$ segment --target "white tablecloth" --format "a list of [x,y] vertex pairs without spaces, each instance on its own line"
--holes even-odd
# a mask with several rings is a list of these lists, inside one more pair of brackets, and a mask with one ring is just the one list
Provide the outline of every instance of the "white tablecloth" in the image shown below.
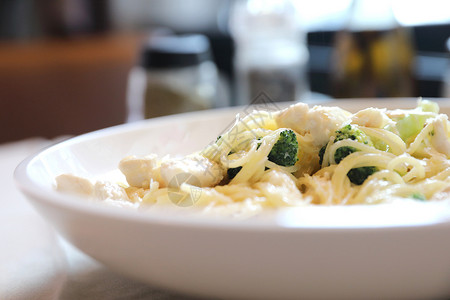
[[183,296],[179,296],[168,291],[163,291],[120,275],[113,272],[82,253],[60,238],[47,222],[41,218],[16,187],[13,180],[13,172],[18,163],[27,156],[52,143],[52,141],[38,138],[0,145],[0,185],[2,192],[0,203],[0,299],[10,300],[29,299],[44,300],[53,299],[84,300],[121,299],[188,299]]

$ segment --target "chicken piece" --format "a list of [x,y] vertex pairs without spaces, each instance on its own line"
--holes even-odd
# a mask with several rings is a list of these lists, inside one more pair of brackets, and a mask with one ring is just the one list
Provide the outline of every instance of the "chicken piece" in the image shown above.
[[129,199],[125,189],[118,185],[110,182],[99,181],[95,183],[94,188],[93,195],[96,199],[101,201],[110,200],[119,200],[123,201],[124,200],[129,201]]
[[119,168],[121,172],[125,175],[127,181],[130,186],[141,188],[149,188],[150,182],[153,180],[157,180],[159,176],[157,169],[158,165],[158,160],[157,155],[153,154],[140,158],[135,156],[129,156],[121,160],[119,164]]
[[280,112],[276,117],[276,121],[279,127],[286,128],[291,128],[301,135],[309,134],[314,138],[313,143],[315,146],[320,147],[327,143],[331,135],[336,131],[348,123],[352,113],[337,107],[329,107],[315,106],[310,109],[306,103],[297,103]]
[[62,192],[81,195],[87,196],[91,196],[93,193],[94,187],[92,183],[87,179],[70,174],[61,174],[55,178],[56,182],[56,189]]
[[102,201],[108,200],[121,201],[129,201],[129,198],[124,188],[115,183],[98,181],[94,184],[88,179],[77,176],[70,174],[63,174],[56,177],[57,190],[62,192],[80,195]]
[[448,157],[450,157],[450,143],[448,133],[448,119],[447,115],[441,114],[432,120],[433,128],[433,133],[431,137],[431,142],[435,149],[439,152],[444,154]]
[[294,130],[303,135],[304,135],[308,129],[301,125],[305,125],[307,123],[309,111],[309,107],[307,104],[299,102],[299,103],[294,104],[283,110],[278,113],[275,117],[277,123],[279,127],[290,128]]
[[203,156],[196,154],[180,158],[163,160],[159,169],[161,177],[160,182],[163,186],[168,186],[170,181],[178,175],[183,176],[182,174],[189,174],[189,178],[191,178],[188,183],[194,185],[201,187],[211,187],[216,185],[223,179],[225,171],[216,163],[211,161]]
[[376,128],[383,128],[389,124],[395,125],[391,119],[386,115],[386,109],[371,108],[367,108],[355,113],[352,117],[352,123],[361,126]]

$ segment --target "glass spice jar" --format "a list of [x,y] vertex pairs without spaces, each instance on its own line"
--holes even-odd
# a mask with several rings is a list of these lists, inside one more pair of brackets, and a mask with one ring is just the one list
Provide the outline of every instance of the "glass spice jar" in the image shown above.
[[132,121],[173,114],[206,109],[214,108],[217,90],[218,78],[217,68],[213,62],[208,39],[202,35],[184,35],[180,36],[171,35],[167,36],[158,36],[151,38],[142,48],[139,64],[132,69],[130,73],[127,99],[128,105],[128,122]]

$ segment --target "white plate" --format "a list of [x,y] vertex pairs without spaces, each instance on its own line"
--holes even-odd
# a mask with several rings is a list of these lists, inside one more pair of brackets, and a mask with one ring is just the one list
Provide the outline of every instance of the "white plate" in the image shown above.
[[[234,120],[235,113],[244,109],[238,108],[173,116],[109,128],[77,137],[53,146],[26,160],[16,169],[15,178],[20,188],[35,206],[64,237],[84,252],[113,269],[145,282],[195,296],[248,299],[369,299],[425,299],[450,297],[450,209],[447,203],[413,203],[405,205],[356,206],[350,207],[311,207],[294,210],[286,210],[251,220],[215,219],[202,216],[167,212],[145,212],[107,207],[54,191],[54,179],[58,174],[69,172],[82,176],[98,178],[115,169],[120,159],[131,154],[143,155],[151,152],[183,154],[198,150],[211,141]],[[353,111],[369,106],[386,107],[415,107],[415,100],[362,100],[338,101],[340,106]],[[444,112],[450,111],[450,100],[441,100],[440,104]]]

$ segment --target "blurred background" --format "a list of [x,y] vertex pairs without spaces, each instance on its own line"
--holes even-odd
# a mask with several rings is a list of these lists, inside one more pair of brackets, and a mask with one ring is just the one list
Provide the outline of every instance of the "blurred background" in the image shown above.
[[444,0],[292,0],[248,0],[244,1],[212,0],[1,0],[0,5],[0,143],[36,136],[51,138],[62,135],[74,135],[135,120],[188,111],[245,104],[261,101],[300,101],[309,99],[380,97],[450,97],[450,1]]

